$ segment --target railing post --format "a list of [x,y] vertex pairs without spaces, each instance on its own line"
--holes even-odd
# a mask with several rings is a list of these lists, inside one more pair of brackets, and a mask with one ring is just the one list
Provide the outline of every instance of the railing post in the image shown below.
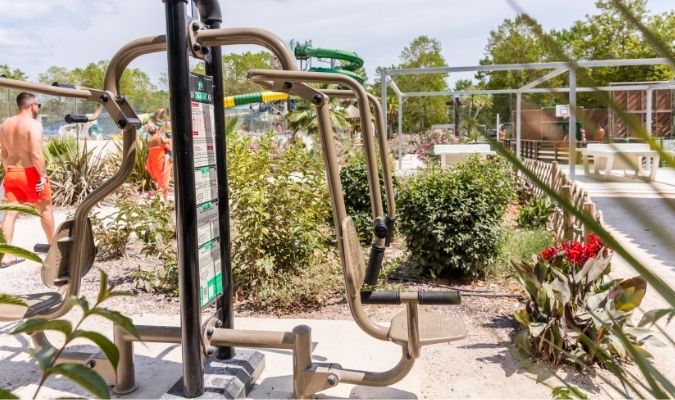
[[554,159],[551,164],[551,179],[550,186],[551,190],[555,191],[556,189],[556,185],[558,174],[558,164],[556,160]]
[[[583,212],[590,218],[595,221],[597,221],[597,206],[594,202],[590,201],[586,201],[583,205]],[[589,238],[590,234],[594,233],[592,229],[588,225],[584,224],[583,233],[584,239],[586,242]]]
[[[573,237],[573,224],[572,215],[568,212],[563,210],[563,240],[571,240]],[[561,189],[561,197],[567,201],[571,204],[572,202],[572,185],[564,185]]]

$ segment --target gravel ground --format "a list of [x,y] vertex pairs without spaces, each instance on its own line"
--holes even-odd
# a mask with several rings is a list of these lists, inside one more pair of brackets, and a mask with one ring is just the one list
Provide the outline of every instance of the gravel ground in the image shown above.
[[[536,383],[536,371],[543,371],[542,364],[534,368],[534,374],[514,354],[511,349],[512,338],[518,328],[511,315],[520,304],[518,287],[512,281],[501,284],[478,281],[455,283],[451,285],[467,292],[461,305],[445,307],[425,306],[426,310],[458,316],[465,322],[468,333],[468,338],[450,344],[425,347],[420,361],[423,365],[422,394],[423,398],[542,398],[550,396],[550,387]],[[131,272],[140,266],[149,267],[158,262],[138,254],[132,245],[128,257],[119,260],[99,262],[95,265],[106,272],[119,289],[131,291],[132,298],[114,298],[106,305],[129,316],[145,314],[177,314],[179,309],[178,300],[169,296],[149,293],[138,289],[130,277]],[[351,319],[349,308],[341,293],[337,293],[320,309],[283,313],[270,313],[250,308],[244,303],[235,304],[235,316],[240,317],[275,317],[313,319]],[[25,293],[44,290],[39,277],[38,265],[28,262],[0,271],[0,292]],[[557,368],[556,373],[590,393],[593,398],[614,398],[616,393],[607,393],[603,379],[615,380],[605,371],[596,369],[581,373],[571,368]],[[18,222],[15,244],[31,248],[36,236],[42,234],[37,219],[23,216]],[[401,310],[398,306],[368,306],[368,312],[374,320],[386,321]],[[82,296],[94,300],[98,289],[99,275],[92,271],[83,279]],[[428,283],[412,283],[406,285],[409,290],[439,290],[438,286]],[[487,292],[505,293],[509,296],[483,297],[475,294]],[[57,220],[63,220],[68,211],[58,211]],[[545,384],[556,386],[561,385],[550,377]]]

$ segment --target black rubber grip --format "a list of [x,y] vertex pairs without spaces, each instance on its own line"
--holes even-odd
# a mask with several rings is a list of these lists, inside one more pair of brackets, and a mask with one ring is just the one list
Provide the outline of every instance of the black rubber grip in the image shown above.
[[460,292],[455,290],[448,291],[422,291],[418,292],[418,304],[425,305],[456,305],[461,304],[461,299]]
[[[461,304],[461,297],[459,291],[450,290],[452,291],[423,291],[417,292],[417,304],[424,305],[456,305]],[[401,304],[400,292],[396,291],[364,291],[360,293],[361,301],[364,304],[369,304],[392,305]]]
[[371,248],[370,255],[364,281],[366,284],[373,285],[377,284],[378,279],[383,260],[385,249],[385,247],[373,244]]
[[67,114],[64,119],[66,123],[84,123],[89,122],[88,116],[84,115],[75,115]]
[[34,245],[33,251],[37,253],[47,253],[50,247],[50,245],[45,243],[38,243]]
[[57,82],[53,82],[52,85],[53,86],[64,88],[68,88],[73,89],[77,88],[74,85],[61,83]]
[[385,241],[385,247],[389,247],[390,246],[395,228],[395,223],[396,219],[395,218],[391,218],[389,216],[385,217],[385,224],[387,228],[387,235]]
[[388,236],[388,232],[387,227],[385,221],[381,218],[377,217],[374,221],[374,233],[377,238],[380,239],[386,238]]
[[400,304],[400,292],[396,291],[364,291],[360,293],[360,295],[362,304]]

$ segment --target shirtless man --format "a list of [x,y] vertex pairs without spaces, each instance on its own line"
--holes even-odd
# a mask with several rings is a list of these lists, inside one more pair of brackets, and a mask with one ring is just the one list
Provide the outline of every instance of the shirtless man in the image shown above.
[[[11,203],[26,203],[35,205],[40,213],[42,226],[48,243],[51,243],[55,233],[53,211],[51,203],[51,190],[47,175],[43,153],[43,126],[37,119],[40,105],[34,95],[23,91],[17,97],[18,114],[8,119],[0,125],[0,132],[1,158],[5,173],[3,184],[5,192],[6,202]],[[17,215],[17,211],[6,211],[2,224],[2,229],[7,243],[11,243]],[[11,255],[5,255],[1,266],[5,267],[23,261]]]

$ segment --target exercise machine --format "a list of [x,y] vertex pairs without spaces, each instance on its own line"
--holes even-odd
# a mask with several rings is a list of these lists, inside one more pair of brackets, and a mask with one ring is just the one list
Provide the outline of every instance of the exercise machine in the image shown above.
[[[333,72],[299,71],[292,53],[280,38],[270,32],[253,28],[220,28],[221,18],[218,1],[212,0],[165,0],[167,34],[135,40],[122,47],[111,60],[104,78],[104,90],[58,87],[0,79],[0,86],[62,96],[77,97],[99,102],[98,113],[105,107],[123,130],[123,159],[120,171],[78,206],[74,218],[60,227],[55,246],[51,246],[45,261],[45,283],[65,288],[68,296],[77,295],[79,279],[91,266],[94,250],[87,215],[93,205],[125,181],[129,175],[135,154],[135,135],[140,122],[119,91],[119,81],[123,71],[137,57],[154,52],[167,51],[173,137],[181,327],[136,325],[141,341],[181,344],[183,359],[182,393],[190,399],[204,393],[204,359],[213,355],[226,360],[235,354],[233,346],[288,349],[293,353],[293,398],[306,398],[340,383],[385,387],[400,380],[410,371],[423,345],[455,341],[466,335],[463,323],[459,318],[419,311],[419,304],[458,304],[460,299],[458,291],[417,292],[363,291],[364,283],[375,283],[386,245],[390,242],[395,218],[395,207],[383,127],[383,116],[378,102],[352,77]],[[291,332],[234,329],[232,310],[232,282],[230,278],[229,230],[221,54],[221,45],[257,44],[270,50],[280,62],[282,70],[250,70],[247,78],[267,89],[303,98],[316,107],[321,141],[348,303],[356,324],[374,338],[395,343],[401,347],[401,360],[388,371],[376,372],[347,369],[336,363],[314,363],[311,358],[311,328],[297,325]],[[367,266],[351,218],[346,213],[328,108],[329,96],[355,98],[358,103],[373,214],[373,244]],[[133,356],[134,338],[119,327],[113,326],[114,341],[119,350],[120,359],[112,381],[115,393],[124,394],[136,389]],[[67,309],[28,298],[30,311],[0,309],[0,313],[13,320],[36,317],[59,318]],[[367,318],[363,304],[402,304],[406,307],[385,326]],[[374,130],[371,122],[371,105],[375,112],[389,214],[384,215],[377,170]],[[189,72],[188,53],[206,62],[206,77]],[[217,312],[202,323],[201,308],[215,301]],[[309,85],[321,83],[333,84],[345,89],[319,90]],[[68,116],[72,121],[87,121],[97,116]],[[36,345],[47,345],[42,336],[35,339]],[[199,174],[203,170],[211,171],[204,180]],[[194,18],[187,19],[189,4]],[[204,201],[211,205],[205,212]]]

